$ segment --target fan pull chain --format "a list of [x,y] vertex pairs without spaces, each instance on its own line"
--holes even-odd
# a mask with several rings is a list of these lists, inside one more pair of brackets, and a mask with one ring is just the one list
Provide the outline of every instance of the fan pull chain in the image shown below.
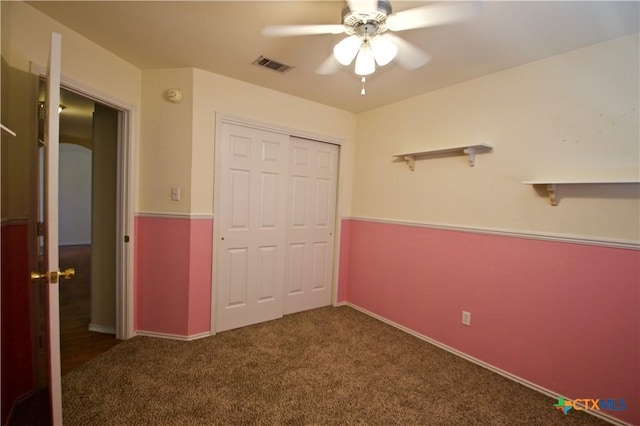
[[363,76],[361,82],[362,83],[360,95],[361,94],[363,97],[366,93],[365,88],[366,78],[367,77]]

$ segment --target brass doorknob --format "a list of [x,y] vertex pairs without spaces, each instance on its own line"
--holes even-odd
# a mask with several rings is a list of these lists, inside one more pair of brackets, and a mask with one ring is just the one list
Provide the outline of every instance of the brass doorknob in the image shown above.
[[34,272],[32,271],[30,275],[30,277],[32,281],[36,281],[47,277],[47,275],[46,273]]
[[58,274],[58,276],[63,277],[68,280],[72,279],[75,275],[76,272],[74,268],[68,268],[63,271],[59,271]]
[[57,283],[59,277],[63,277],[68,280],[72,279],[75,275],[75,268],[68,268],[63,271],[56,271],[49,274],[45,273],[35,272],[31,272],[30,276],[32,281],[39,280],[45,278],[49,278],[50,283]]

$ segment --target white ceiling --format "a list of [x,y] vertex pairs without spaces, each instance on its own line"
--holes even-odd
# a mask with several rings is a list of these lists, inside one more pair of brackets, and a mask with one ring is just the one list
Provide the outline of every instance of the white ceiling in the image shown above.
[[[396,33],[431,54],[432,60],[426,66],[409,72],[393,62],[368,77],[366,96],[360,96],[360,78],[353,73],[353,67],[344,67],[333,75],[319,75],[314,72],[330,54],[333,47],[345,35],[327,35],[280,38],[266,38],[261,33],[262,26],[280,24],[339,24],[344,1],[301,1],[60,1],[28,2],[29,4],[141,69],[194,67],[357,113],[395,102],[443,87],[575,49],[640,31],[640,2],[576,1],[484,1],[479,15],[468,22]],[[261,55],[296,68],[284,74],[251,65]],[[391,0],[394,11],[420,6],[430,2]]]

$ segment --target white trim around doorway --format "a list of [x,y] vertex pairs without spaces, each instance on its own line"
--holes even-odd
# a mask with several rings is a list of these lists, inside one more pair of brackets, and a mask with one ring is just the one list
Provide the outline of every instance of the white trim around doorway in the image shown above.
[[[135,137],[135,117],[137,117],[137,107],[100,90],[62,75],[61,80],[61,87],[118,110],[118,135],[119,139],[118,152],[117,212],[116,221],[117,236],[116,273],[116,326],[115,330],[116,338],[124,340],[135,337],[134,324],[134,196],[136,192],[136,181],[133,171],[133,166],[136,162],[134,145]],[[30,72],[40,78],[46,75],[46,68],[34,63],[30,63]]]

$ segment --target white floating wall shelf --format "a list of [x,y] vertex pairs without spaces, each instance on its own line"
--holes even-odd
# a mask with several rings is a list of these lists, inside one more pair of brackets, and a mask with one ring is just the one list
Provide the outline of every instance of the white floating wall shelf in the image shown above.
[[415,170],[415,160],[420,157],[431,157],[447,155],[464,154],[468,155],[469,166],[473,167],[475,164],[476,154],[491,151],[493,146],[486,144],[478,144],[474,145],[468,145],[434,149],[423,151],[398,154],[392,156],[406,161],[411,171]]
[[593,180],[589,179],[580,180],[578,179],[572,180],[542,180],[524,181],[521,183],[528,185],[535,185],[546,186],[547,191],[550,203],[553,206],[557,206],[559,201],[557,193],[557,185],[585,185],[592,184],[590,185],[599,184],[640,184],[640,179],[602,179],[598,180],[594,179]]
[[1,124],[0,125],[0,129],[5,131],[9,133],[10,134],[15,137],[16,135],[17,134],[5,126]]

